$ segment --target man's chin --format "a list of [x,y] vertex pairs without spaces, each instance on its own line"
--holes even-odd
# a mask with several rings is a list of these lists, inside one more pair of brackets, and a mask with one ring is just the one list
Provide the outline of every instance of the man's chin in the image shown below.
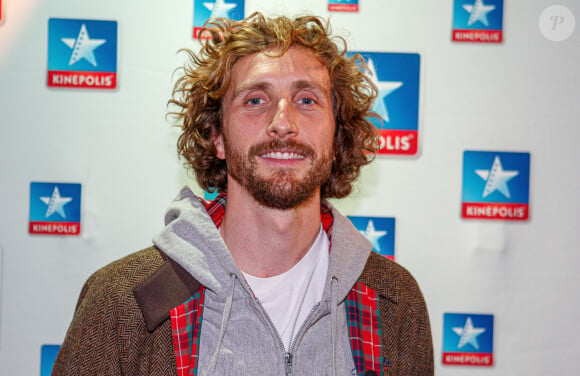
[[294,193],[288,194],[270,194],[273,192],[268,192],[268,194],[264,194],[253,192],[253,198],[257,201],[262,205],[269,208],[281,210],[289,210],[297,208],[311,200],[315,192],[311,192],[308,194],[300,194],[298,195]]
[[286,176],[278,179],[271,179],[267,181],[253,182],[247,187],[256,201],[265,206],[276,209],[287,210],[298,207],[311,199],[319,189],[318,185],[307,184],[303,181],[297,181]]

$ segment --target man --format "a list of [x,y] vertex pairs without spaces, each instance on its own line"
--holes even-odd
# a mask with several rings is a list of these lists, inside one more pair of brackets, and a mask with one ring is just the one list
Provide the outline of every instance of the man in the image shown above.
[[257,13],[243,21],[217,20],[206,25],[204,44],[198,54],[190,53],[192,62],[177,83],[172,102],[180,108],[176,115],[184,125],[177,147],[204,190],[216,189],[222,193],[211,203],[203,202],[185,187],[166,213],[166,227],[154,240],[154,246],[121,259],[95,273],[83,287],[72,323],[53,369],[55,375],[433,375],[433,352],[427,311],[419,288],[406,269],[372,252],[371,244],[325,200],[347,196],[362,166],[370,161],[377,144],[377,133],[366,119],[376,90],[360,69],[357,58],[347,59],[331,38],[327,27],[316,17],[266,19]]

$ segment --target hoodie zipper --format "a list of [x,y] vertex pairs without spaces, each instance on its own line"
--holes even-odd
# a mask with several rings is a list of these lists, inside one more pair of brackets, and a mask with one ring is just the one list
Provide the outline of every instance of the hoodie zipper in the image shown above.
[[296,341],[300,336],[305,327],[310,324],[312,313],[317,309],[321,302],[316,303],[311,310],[297,332],[296,333],[296,337],[292,340],[290,344],[289,351],[285,351],[285,347],[283,342],[273,323],[268,315],[265,310],[259,299],[254,298],[254,300],[260,308],[263,316],[269,323],[274,332],[277,339],[281,347],[284,351],[283,355],[284,359],[285,371],[285,376],[292,376],[293,372],[293,367],[294,357],[293,352]]
[[292,374],[292,366],[293,356],[291,353],[287,352],[285,352],[284,356],[285,362],[285,366],[286,376],[291,376]]
[[270,325],[271,329],[274,333],[274,337],[277,338],[280,347],[283,351],[284,364],[285,370],[285,376],[291,376],[292,374],[293,356],[291,352],[286,352],[284,344],[272,321],[266,312],[260,300],[254,297],[254,302],[259,306],[260,310],[259,310],[263,317]]
[[294,348],[299,337],[301,337],[303,331],[306,326],[310,324],[312,313],[317,309],[320,304],[320,301],[314,305],[304,321],[301,325],[296,333],[296,336],[292,340],[290,344],[289,351],[284,354],[286,372],[286,376],[292,376],[292,370],[293,362],[294,358],[293,353],[295,349]]

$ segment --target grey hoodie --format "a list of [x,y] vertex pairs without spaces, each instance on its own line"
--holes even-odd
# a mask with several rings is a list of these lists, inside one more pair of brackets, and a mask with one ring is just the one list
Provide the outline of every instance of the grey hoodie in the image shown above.
[[200,283],[206,288],[200,336],[198,376],[213,375],[331,375],[335,376],[356,375],[349,338],[344,300],[359,277],[372,250],[371,244],[336,209],[332,208],[334,218],[328,274],[321,302],[315,306],[297,333],[287,353],[274,326],[259,301],[255,297],[230,254],[214,223],[197,197],[187,187],[182,189],[175,201],[170,206],[165,216],[166,227],[154,240],[154,244],[183,267]]

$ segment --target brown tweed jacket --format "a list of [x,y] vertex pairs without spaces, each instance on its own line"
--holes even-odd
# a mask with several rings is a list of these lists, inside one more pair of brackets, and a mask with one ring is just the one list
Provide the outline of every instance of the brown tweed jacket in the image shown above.
[[[150,247],[119,260],[99,270],[89,278],[81,291],[73,319],[55,363],[52,375],[111,375],[158,376],[177,375],[168,310],[184,302],[199,288],[199,284],[183,269],[154,247]],[[401,266],[373,252],[367,262],[361,278],[364,283],[378,292],[386,376],[427,376],[434,374],[433,352],[429,318],[423,297],[413,277]]]

